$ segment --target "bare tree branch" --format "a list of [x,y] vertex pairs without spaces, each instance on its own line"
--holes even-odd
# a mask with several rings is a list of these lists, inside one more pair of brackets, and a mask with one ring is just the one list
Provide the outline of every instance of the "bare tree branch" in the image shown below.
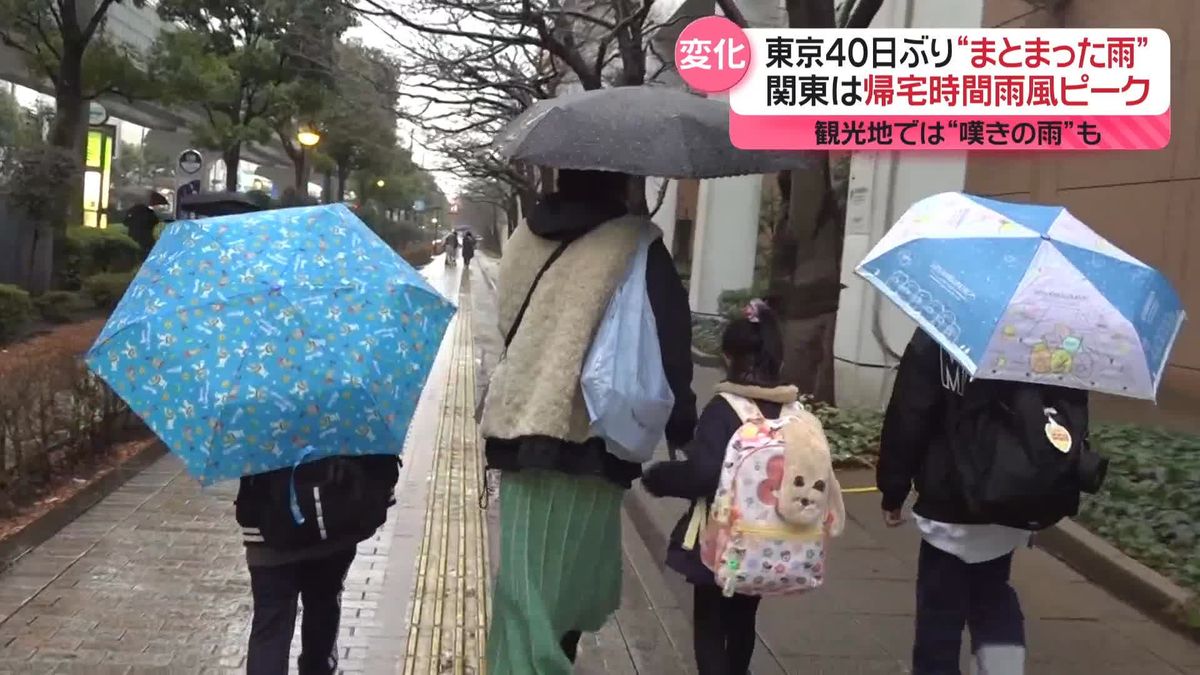
[[113,5],[116,0],[99,0],[90,19],[82,30],[81,34],[82,40],[85,44],[90,41],[104,20],[109,9]]
[[740,27],[745,28],[750,28],[749,24],[745,16],[741,11],[734,0],[716,0],[717,5],[728,19]]

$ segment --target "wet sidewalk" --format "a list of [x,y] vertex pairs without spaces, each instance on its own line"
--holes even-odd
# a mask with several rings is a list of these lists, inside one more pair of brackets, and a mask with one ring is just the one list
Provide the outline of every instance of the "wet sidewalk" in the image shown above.
[[[0,575],[0,673],[244,673],[251,608],[249,582],[232,506],[237,484],[229,483],[202,490],[173,457],[165,455]],[[436,263],[425,271],[432,283],[462,304],[439,353],[407,440],[395,507],[386,525],[370,540],[363,542],[346,581],[339,646],[341,673],[471,675],[483,672],[489,573],[487,522],[498,514],[496,505],[481,511],[482,463],[474,422],[477,359],[473,346],[489,342],[486,335],[476,340],[474,307],[482,307],[484,327],[494,325],[494,300],[481,269],[471,270],[472,283],[460,285],[461,270]],[[662,595],[665,584],[653,559],[627,525],[625,593],[621,610],[601,633],[583,638],[578,671],[582,673],[683,674],[690,637],[681,611]]]
[[[173,457],[165,455],[0,575],[0,673],[244,672],[251,609],[249,581],[233,505],[237,483],[227,483],[202,490]],[[375,537],[361,543],[346,582],[339,642],[340,670],[346,673],[397,673],[404,665],[410,617],[409,603],[422,535],[426,527],[426,495],[431,484],[438,490],[444,481],[432,481],[435,461],[440,457],[439,430],[450,406],[443,404],[453,376],[474,369],[454,364],[455,344],[470,344],[468,320],[456,319],[445,340],[409,432],[397,494],[399,503]],[[453,299],[458,294],[459,274],[438,262],[425,272],[433,284]],[[431,578],[446,579],[445,569],[434,569]]]
[[[919,535],[912,525],[891,530],[882,523],[877,492],[846,494],[848,521],[844,535],[833,543],[826,586],[805,596],[763,600],[758,621],[759,642],[753,665],[754,675],[828,673],[834,675],[865,673],[893,674],[909,672],[915,605],[915,582]],[[1022,599],[1029,653],[1026,672],[1032,675],[1174,675],[1200,673],[1200,646],[1146,617],[1038,548],[1017,551],[1012,580]],[[646,544],[660,560],[671,528],[686,506],[682,500],[651,498],[636,486],[627,498],[627,508]],[[693,387],[702,403],[709,400],[720,373],[698,367]],[[845,488],[871,487],[875,481],[871,471],[841,472],[840,477]],[[689,608],[690,587],[668,572],[665,581],[682,608]],[[968,663],[964,639],[963,673]]]
[[[244,672],[250,614],[249,585],[232,503],[237,486],[228,483],[203,491],[170,456],[160,459],[0,575],[0,673]],[[362,543],[347,581],[339,646],[342,673],[480,675],[484,666],[488,585],[497,550],[486,534],[499,509],[480,510],[482,459],[473,418],[478,369],[488,373],[498,357],[501,340],[495,325],[494,262],[481,257],[460,290],[460,270],[435,263],[426,273],[448,296],[460,299],[461,310],[444,341],[407,440],[396,508],[376,537]],[[834,546],[830,580],[825,588],[805,597],[764,601],[754,675],[802,674],[906,673],[911,637],[917,536],[910,529],[888,530],[879,522],[877,494],[847,495],[850,525]],[[1147,619],[1039,550],[1019,552],[1014,575],[1029,619],[1030,673],[1037,675],[1200,674],[1200,647]],[[691,655],[690,588],[660,564],[667,531],[684,507],[678,500],[652,500],[635,487],[626,498],[624,530],[625,580],[621,608],[601,631],[583,637],[577,672],[589,675],[673,675],[695,673]],[[695,389],[706,401],[717,373],[698,368]],[[869,485],[870,475],[846,474],[846,486]]]

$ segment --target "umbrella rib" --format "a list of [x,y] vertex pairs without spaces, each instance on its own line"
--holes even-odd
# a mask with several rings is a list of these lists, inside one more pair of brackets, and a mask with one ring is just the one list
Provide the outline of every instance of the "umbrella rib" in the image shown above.
[[[178,306],[173,310],[175,313],[184,312],[194,309],[215,304],[228,304],[232,301],[251,296],[269,294],[272,289],[268,287],[260,291],[248,291],[229,296],[223,296],[214,300],[198,301],[191,304]],[[143,312],[123,326],[117,332],[92,346],[92,350],[105,346],[128,328],[146,321],[156,315]],[[311,291],[336,290],[351,288],[344,285],[334,285],[330,284],[310,288]]]
[[[218,407],[215,414],[217,425],[211,428],[212,434],[210,437],[209,451],[206,457],[205,468],[209,468],[214,466],[212,459],[214,454],[216,443],[220,440],[219,436],[220,430],[224,428],[224,412],[228,406],[228,402]],[[245,350],[239,359],[236,367],[231,374],[231,379],[236,386],[237,383],[237,377],[241,374],[244,364],[250,353],[249,350]]]

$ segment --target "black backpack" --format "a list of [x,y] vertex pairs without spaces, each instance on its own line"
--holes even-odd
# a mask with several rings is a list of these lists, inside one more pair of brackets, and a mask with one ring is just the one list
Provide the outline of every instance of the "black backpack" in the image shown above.
[[969,513],[979,520],[1035,531],[1044,529],[1078,512],[1081,492],[1097,493],[1107,471],[1107,460],[1092,449],[1088,440],[1088,394],[1084,391],[1044,385],[980,380],[965,385],[961,395],[949,394],[954,401],[949,416],[955,469]]
[[[236,504],[236,517],[241,527],[259,531],[262,544],[274,549],[293,550],[337,540],[360,541],[368,538],[385,523],[389,507],[395,503],[394,490],[398,480],[400,461],[396,455],[333,456],[294,468],[286,468],[242,478]],[[258,541],[247,534],[247,543]],[[303,522],[297,522],[296,510]]]

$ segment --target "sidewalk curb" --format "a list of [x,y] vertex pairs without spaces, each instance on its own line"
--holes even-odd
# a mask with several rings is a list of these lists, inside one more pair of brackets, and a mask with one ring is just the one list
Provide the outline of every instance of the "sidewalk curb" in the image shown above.
[[[647,500],[654,499],[641,488],[635,486],[629,490],[627,499],[624,500],[624,506],[638,534],[650,552],[660,553],[665,552],[669,543],[670,532],[660,530],[655,524],[646,504]],[[665,566],[662,562],[658,561],[661,568]]]
[[1193,641],[1200,642],[1200,628],[1187,625],[1180,614],[1188,602],[1194,602],[1196,597],[1166,577],[1122,552],[1110,543],[1072,520],[1065,519],[1055,526],[1035,535],[1035,544],[1105,590]]
[[[488,266],[481,264],[479,267],[480,272],[493,294],[497,293],[497,286],[495,281],[492,277],[492,275],[488,270]],[[497,265],[500,258],[496,258],[492,262]]]
[[66,499],[0,542],[0,572],[5,571],[28,553],[46,541],[154,462],[166,454],[166,447],[156,439],[152,439],[145,447],[109,471],[104,475]]

